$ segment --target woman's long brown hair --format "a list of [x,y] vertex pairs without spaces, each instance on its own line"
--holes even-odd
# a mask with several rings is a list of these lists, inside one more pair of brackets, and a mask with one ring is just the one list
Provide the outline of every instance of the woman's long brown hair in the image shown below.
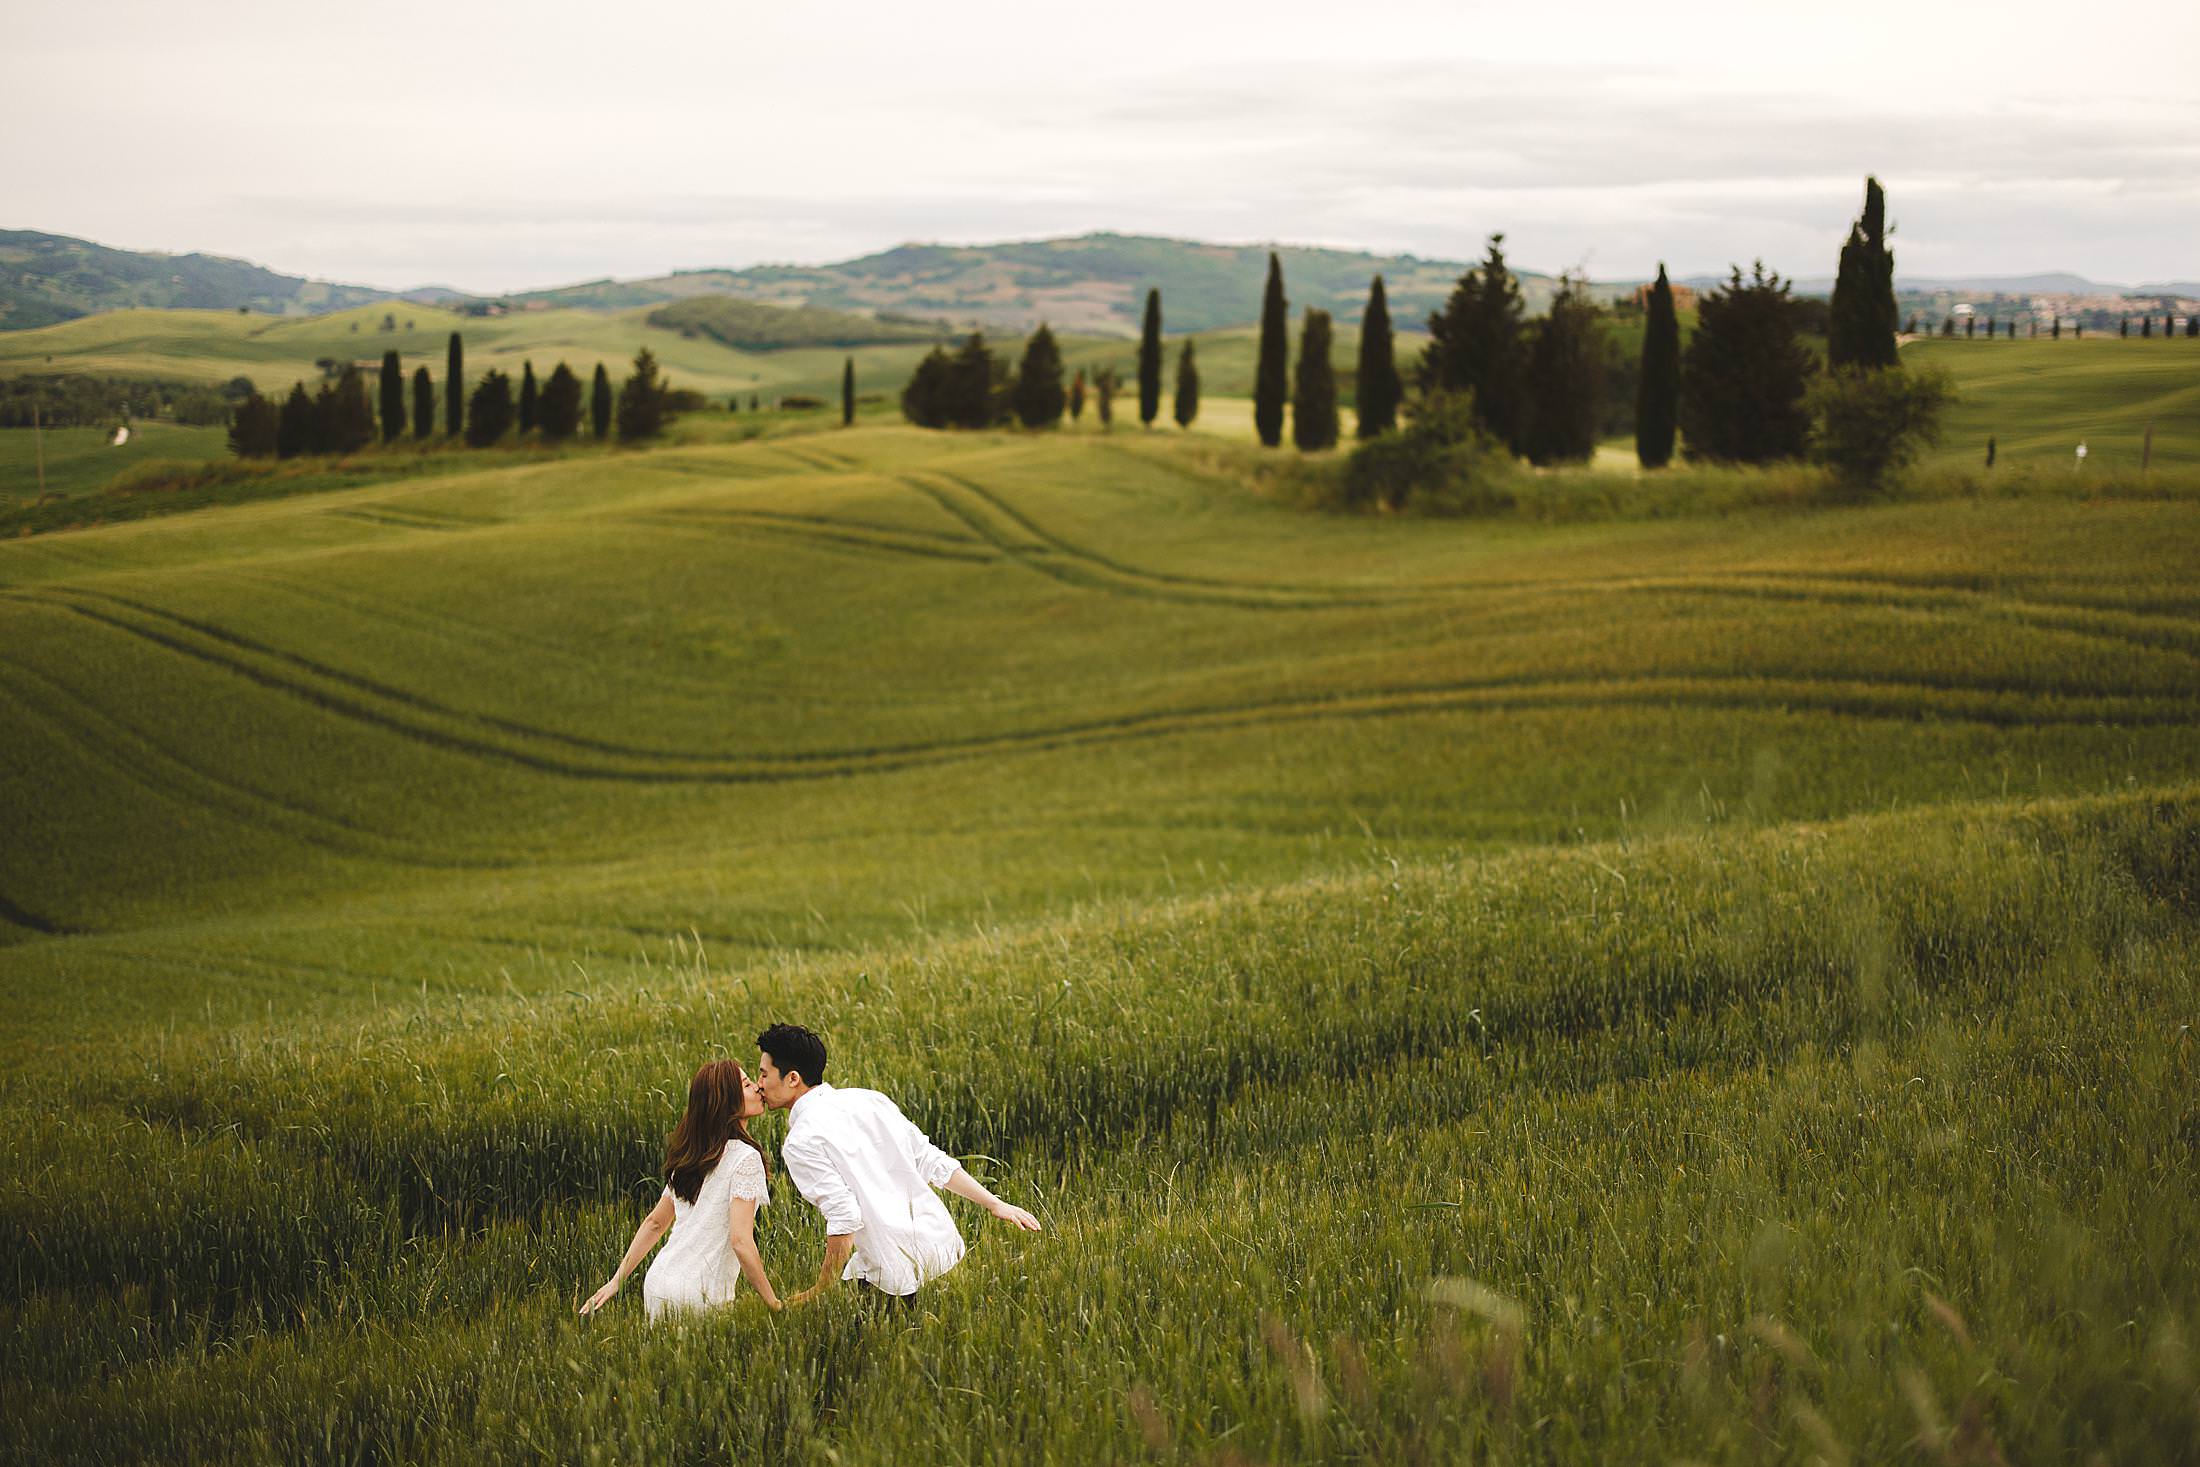
[[763,1150],[749,1134],[743,1115],[745,1075],[737,1061],[723,1060],[702,1064],[691,1081],[686,1109],[667,1142],[666,1164],[669,1186],[682,1201],[693,1203],[706,1176],[720,1160],[729,1141],[737,1138],[756,1150],[760,1160],[765,1160]]

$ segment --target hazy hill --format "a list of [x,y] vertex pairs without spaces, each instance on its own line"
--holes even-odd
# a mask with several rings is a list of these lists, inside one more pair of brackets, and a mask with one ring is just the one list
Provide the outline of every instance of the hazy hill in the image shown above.
[[286,275],[240,260],[197,253],[179,255],[121,250],[79,239],[30,231],[0,231],[0,330],[46,325],[108,310],[132,307],[218,309],[248,308],[263,313],[294,314],[333,310],[390,298],[393,292],[317,281]]
[[[1373,274],[1384,274],[1394,322],[1417,327],[1440,305],[1467,266],[1462,262],[1293,246],[1237,245],[1101,233],[1078,237],[981,246],[909,245],[833,265],[767,265],[741,270],[685,271],[642,281],[600,281],[513,298],[584,307],[623,307],[700,295],[725,295],[774,303],[939,318],[1020,332],[1044,320],[1063,331],[1130,335],[1138,330],[1146,290],[1161,289],[1169,331],[1204,330],[1256,320],[1271,247],[1281,256],[1294,317],[1309,306],[1329,310],[1343,322],[1358,321]],[[1541,309],[1554,284],[1546,275],[1526,274],[1521,279],[1531,310]]]

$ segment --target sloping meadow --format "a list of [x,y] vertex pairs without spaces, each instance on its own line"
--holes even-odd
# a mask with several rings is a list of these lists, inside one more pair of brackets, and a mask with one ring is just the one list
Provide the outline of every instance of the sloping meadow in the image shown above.
[[[2189,1460],[2200,1444],[2193,926],[2200,909],[2200,789],[1875,817],[1830,825],[1542,851],[1107,914],[907,950],[723,971],[697,957],[634,989],[395,1011],[342,1034],[324,1026],[151,1049],[13,1111],[5,1135],[2,1449],[11,1457],[426,1460],[1296,1460],[1886,1457]],[[1026,1239],[962,1218],[975,1252],[910,1318],[871,1318],[845,1297],[775,1321],[751,1301],[700,1327],[646,1329],[631,1297],[588,1328],[571,1318],[656,1192],[659,1151],[693,1066],[782,1017],[816,1022],[833,1045],[832,1080],[888,1090],[930,1134],[1049,1226]],[[765,1261],[787,1287],[815,1266],[816,1220],[777,1176]]]

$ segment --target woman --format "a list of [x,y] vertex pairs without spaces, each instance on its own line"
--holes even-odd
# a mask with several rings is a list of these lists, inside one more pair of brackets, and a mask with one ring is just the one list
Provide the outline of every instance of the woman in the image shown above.
[[639,1228],[612,1278],[580,1307],[584,1316],[605,1305],[669,1228],[670,1240],[644,1277],[645,1313],[653,1319],[671,1310],[703,1310],[731,1303],[743,1274],[768,1307],[777,1312],[782,1306],[763,1268],[754,1235],[755,1212],[767,1200],[767,1175],[762,1149],[748,1133],[747,1121],[767,1108],[758,1087],[733,1060],[703,1064],[692,1079],[686,1110],[667,1143],[667,1187]]

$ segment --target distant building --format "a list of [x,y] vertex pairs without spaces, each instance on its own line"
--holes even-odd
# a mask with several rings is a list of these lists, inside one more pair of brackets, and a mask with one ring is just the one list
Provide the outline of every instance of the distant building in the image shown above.
[[[1692,288],[1678,283],[1668,283],[1676,311],[1694,308],[1697,300],[1697,292]],[[1635,288],[1631,301],[1639,309],[1646,309],[1654,285],[1647,283]]]

